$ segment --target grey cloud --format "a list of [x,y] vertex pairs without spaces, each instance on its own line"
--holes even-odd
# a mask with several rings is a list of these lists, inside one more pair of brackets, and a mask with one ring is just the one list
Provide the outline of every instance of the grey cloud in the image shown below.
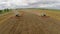
[[56,0],[58,1],[52,0],[54,1],[50,1],[46,0],[47,1],[42,0],[34,3],[27,3],[30,5],[25,6],[17,5],[14,3],[10,1],[10,2],[10,5],[12,6],[7,6],[7,5],[7,1],[8,3],[9,1],[5,0],[4,0],[0,1],[1,2],[6,2],[6,3],[2,3],[2,5],[0,2],[0,9],[3,8],[41,8],[40,5],[43,4],[44,6],[44,4],[48,6],[43,8],[53,8],[60,9],[60,4],[59,6],[60,2],[60,1]]

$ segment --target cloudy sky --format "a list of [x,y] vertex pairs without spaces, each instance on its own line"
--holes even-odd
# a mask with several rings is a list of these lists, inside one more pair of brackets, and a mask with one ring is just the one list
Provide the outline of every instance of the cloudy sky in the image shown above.
[[9,8],[51,8],[56,9],[60,9],[60,0],[0,0],[0,9]]

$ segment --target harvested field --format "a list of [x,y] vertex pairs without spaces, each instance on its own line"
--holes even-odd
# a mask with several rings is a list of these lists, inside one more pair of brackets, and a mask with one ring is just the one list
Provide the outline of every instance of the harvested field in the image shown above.
[[[42,17],[38,15],[40,13],[38,12],[34,12],[30,11],[32,12],[27,12],[27,10],[23,10],[24,14],[23,13],[21,17],[12,16],[14,14],[7,14],[11,16],[8,18],[9,19],[4,20],[4,19],[0,21],[0,34],[60,34],[60,20],[54,18],[50,16],[48,17]],[[26,11],[26,12],[25,13],[25,11]],[[7,15],[6,14],[6,16],[7,16]],[[5,18],[5,17],[4,16],[4,18]],[[4,22],[1,22],[2,21]]]

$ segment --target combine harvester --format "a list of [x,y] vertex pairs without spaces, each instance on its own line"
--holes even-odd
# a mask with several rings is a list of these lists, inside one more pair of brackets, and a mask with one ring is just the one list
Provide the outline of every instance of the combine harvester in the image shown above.
[[46,16],[46,12],[44,8],[41,14],[42,18],[44,16]]
[[18,13],[17,9],[13,9],[13,11],[16,17],[20,17],[19,12]]
[[51,17],[47,15],[46,10],[47,9],[43,9],[42,13],[40,13],[40,16],[43,18],[48,18]]
[[23,16],[24,12],[22,11],[18,12],[20,11],[18,9],[14,9],[13,11],[15,16],[18,17],[19,17]]

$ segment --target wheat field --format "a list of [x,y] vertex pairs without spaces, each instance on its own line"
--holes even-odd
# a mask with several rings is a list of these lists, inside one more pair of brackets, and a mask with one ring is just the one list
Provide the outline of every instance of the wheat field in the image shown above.
[[[34,9],[21,9],[23,10],[18,10],[18,12],[19,12],[21,16],[19,17],[17,17],[11,12],[5,15],[1,16],[0,17],[0,34],[60,34],[60,12],[54,11],[50,10],[52,11],[48,10],[44,10],[36,9],[38,10]],[[45,11],[47,16],[42,17],[42,16],[39,15],[43,12],[41,11]]]

